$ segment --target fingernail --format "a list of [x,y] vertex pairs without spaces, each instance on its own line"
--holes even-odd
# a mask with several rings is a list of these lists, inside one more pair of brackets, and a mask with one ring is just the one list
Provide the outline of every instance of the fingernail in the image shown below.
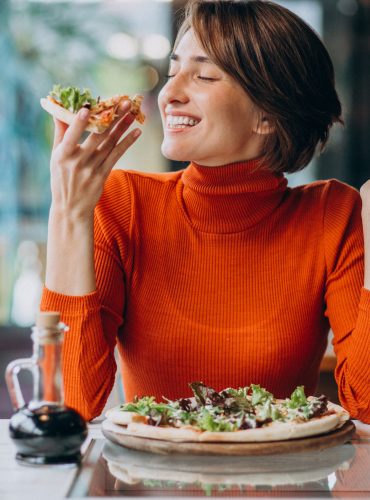
[[86,108],[82,108],[79,113],[79,117],[83,120],[87,119],[89,116],[89,110]]
[[122,111],[126,111],[130,109],[131,107],[131,103],[128,101],[124,101],[124,102],[120,104],[120,110]]
[[135,129],[133,133],[133,135],[135,139],[139,137],[141,135],[142,131],[139,129]]

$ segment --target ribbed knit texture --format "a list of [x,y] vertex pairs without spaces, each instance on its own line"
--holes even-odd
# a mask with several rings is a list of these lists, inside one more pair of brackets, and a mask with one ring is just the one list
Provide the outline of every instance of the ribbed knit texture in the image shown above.
[[303,384],[308,394],[315,392],[320,363],[326,347],[329,323],[334,331],[334,346],[338,361],[336,372],[341,402],[354,417],[370,423],[370,381],[369,358],[370,334],[370,291],[363,289],[363,244],[360,197],[356,190],[338,181],[322,181],[290,189],[283,175],[271,173],[256,160],[217,167],[207,167],[191,164],[182,172],[153,174],[116,170],[110,175],[95,213],[95,250],[97,291],[81,298],[60,295],[45,288],[41,306],[42,310],[60,310],[71,331],[65,335],[64,370],[66,401],[89,419],[101,412],[113,384],[116,367],[113,352],[117,341],[122,364],[122,373],[126,399],[144,395],[173,398],[190,395],[189,382],[199,380],[218,389],[259,383],[279,397],[287,397],[296,386]]

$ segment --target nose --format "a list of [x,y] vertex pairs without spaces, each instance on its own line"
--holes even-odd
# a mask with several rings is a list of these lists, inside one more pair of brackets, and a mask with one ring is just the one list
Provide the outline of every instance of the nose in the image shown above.
[[171,103],[177,102],[181,103],[185,103],[189,101],[188,88],[187,90],[185,79],[180,75],[182,74],[177,74],[169,79],[162,89],[159,95],[160,101],[165,105]]

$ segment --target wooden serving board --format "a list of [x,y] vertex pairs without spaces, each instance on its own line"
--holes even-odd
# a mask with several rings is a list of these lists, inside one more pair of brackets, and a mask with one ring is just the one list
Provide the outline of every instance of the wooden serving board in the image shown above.
[[127,435],[124,431],[124,427],[117,425],[106,419],[102,425],[102,431],[104,436],[111,441],[127,448],[161,454],[182,454],[205,455],[270,455],[286,453],[301,452],[311,450],[321,450],[339,445],[349,441],[355,430],[355,426],[352,421],[348,421],[340,428],[322,435],[281,441],[248,443],[240,443],[174,442],[140,437],[138,436]]

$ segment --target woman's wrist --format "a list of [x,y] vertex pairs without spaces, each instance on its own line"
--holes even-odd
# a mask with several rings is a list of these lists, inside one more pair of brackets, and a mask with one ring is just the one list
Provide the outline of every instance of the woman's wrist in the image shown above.
[[80,210],[76,209],[66,209],[57,205],[52,203],[50,208],[49,215],[49,224],[51,220],[59,224],[62,224],[66,226],[71,226],[75,225],[77,226],[90,225],[94,218],[94,210],[85,211],[81,212]]
[[93,212],[90,216],[78,217],[64,213],[55,207],[51,207],[49,217],[48,232],[46,278],[45,283],[50,290],[67,295],[85,295],[94,291],[96,287],[94,263],[94,243],[93,239],[94,227],[94,223]]

